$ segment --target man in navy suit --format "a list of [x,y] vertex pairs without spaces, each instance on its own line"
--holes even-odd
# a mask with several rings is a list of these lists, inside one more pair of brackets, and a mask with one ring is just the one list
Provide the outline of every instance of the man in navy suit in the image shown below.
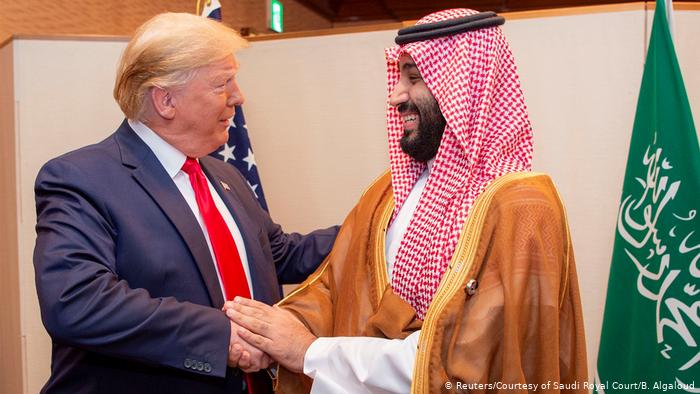
[[34,258],[37,288],[43,322],[53,341],[51,376],[42,393],[245,393],[247,372],[267,367],[269,358],[237,337],[237,328],[221,310],[225,300],[243,294],[269,304],[280,300],[279,283],[301,282],[329,252],[338,229],[334,227],[305,235],[284,233],[260,206],[242,176],[228,164],[206,156],[227,140],[229,121],[244,98],[235,80],[238,65],[233,54],[246,43],[236,32],[215,21],[187,14],[160,14],[140,27],[126,48],[119,65],[114,94],[127,119],[105,140],[52,159],[41,169],[36,180],[37,236]]

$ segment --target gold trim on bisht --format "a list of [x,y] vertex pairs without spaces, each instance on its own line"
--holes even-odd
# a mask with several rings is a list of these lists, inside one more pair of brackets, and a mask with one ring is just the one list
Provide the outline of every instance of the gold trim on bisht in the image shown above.
[[441,315],[448,302],[452,299],[456,292],[461,291],[465,282],[473,272],[474,258],[488,210],[495,195],[503,186],[515,181],[543,175],[540,173],[522,172],[503,175],[492,182],[477,198],[465,223],[453,256],[429,307],[421,329],[416,356],[411,393],[427,393],[429,389],[428,385],[429,367],[428,363],[429,351],[432,346],[437,317]]

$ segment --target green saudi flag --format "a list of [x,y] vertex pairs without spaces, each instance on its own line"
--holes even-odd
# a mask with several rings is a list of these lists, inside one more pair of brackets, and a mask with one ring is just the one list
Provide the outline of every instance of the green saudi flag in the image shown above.
[[670,33],[663,0],[657,0],[652,30],[637,107],[619,210],[595,380],[597,393],[644,391],[656,392],[700,392],[700,221],[697,216],[700,205],[700,150],[688,100]]

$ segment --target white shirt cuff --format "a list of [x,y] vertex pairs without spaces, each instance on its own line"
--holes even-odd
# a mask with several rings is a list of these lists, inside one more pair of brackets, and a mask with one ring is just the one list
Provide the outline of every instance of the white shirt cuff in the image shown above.
[[416,331],[404,340],[366,337],[324,337],[316,339],[307,350],[304,359],[304,373],[314,380],[311,393],[404,393],[410,391],[413,370],[420,331]]

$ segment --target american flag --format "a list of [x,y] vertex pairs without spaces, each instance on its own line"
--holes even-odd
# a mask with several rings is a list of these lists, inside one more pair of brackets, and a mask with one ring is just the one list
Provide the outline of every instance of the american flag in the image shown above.
[[[219,0],[205,0],[199,15],[206,17],[217,20],[222,21],[221,9],[221,5]],[[197,7],[199,11],[199,0],[198,1]]]
[[[215,150],[210,156],[221,159],[235,167],[243,176],[258,200],[263,209],[268,210],[258,171],[248,133],[242,107],[236,106],[235,114],[230,123],[229,132],[229,137],[227,143]],[[201,11],[201,15],[212,19],[221,20],[221,6],[218,0],[206,0]]]

